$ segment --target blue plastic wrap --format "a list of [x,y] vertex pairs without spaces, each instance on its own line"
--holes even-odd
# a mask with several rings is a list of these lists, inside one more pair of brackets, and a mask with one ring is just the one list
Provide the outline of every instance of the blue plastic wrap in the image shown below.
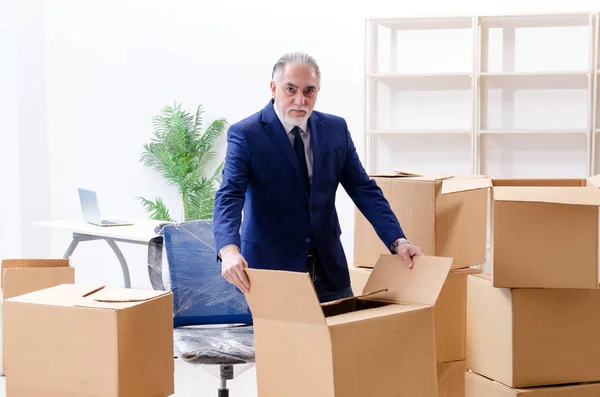
[[[252,315],[243,293],[236,287],[228,282],[221,274],[221,263],[217,260],[217,256],[213,234],[213,224],[211,220],[201,220],[164,225],[161,231],[164,241],[168,270],[162,265],[162,246],[154,241],[155,253],[149,253],[149,272],[152,284],[157,289],[170,289],[173,294],[173,319],[175,327],[190,325],[215,324],[252,324]],[[169,287],[164,287],[165,281]]]

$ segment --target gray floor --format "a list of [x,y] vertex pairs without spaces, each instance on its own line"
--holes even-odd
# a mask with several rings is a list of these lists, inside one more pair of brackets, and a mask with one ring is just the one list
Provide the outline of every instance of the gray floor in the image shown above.
[[[220,381],[212,372],[201,367],[194,366],[185,363],[179,360],[175,360],[175,397],[216,397]],[[238,375],[236,373],[236,378],[229,382],[230,397],[257,397],[256,382],[256,375],[255,366]],[[0,376],[0,397],[6,397],[5,388],[5,378]]]

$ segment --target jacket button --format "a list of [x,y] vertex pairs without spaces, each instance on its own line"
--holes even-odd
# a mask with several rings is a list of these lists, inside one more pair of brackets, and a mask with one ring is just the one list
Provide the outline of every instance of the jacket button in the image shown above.
[[306,240],[305,241],[306,243],[310,243],[311,241],[312,240],[308,237],[304,239]]

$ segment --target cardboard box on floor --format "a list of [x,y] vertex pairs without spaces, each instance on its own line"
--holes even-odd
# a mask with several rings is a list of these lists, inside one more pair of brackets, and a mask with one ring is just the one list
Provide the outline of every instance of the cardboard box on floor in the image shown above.
[[[465,382],[466,362],[464,361],[456,361],[452,362],[438,363],[437,367],[438,385],[438,397],[465,397]],[[486,395],[481,395],[484,397],[490,397]]]
[[6,384],[7,396],[15,397],[36,396],[58,397],[63,396],[144,397],[148,396],[167,397],[174,393],[173,331],[172,324],[172,293],[161,291],[94,287],[71,284],[57,286],[4,300],[4,320],[12,326],[4,328],[6,360],[11,363],[7,368]]
[[600,396],[600,383],[575,384],[571,385],[559,386],[539,387],[523,389],[514,389],[473,372],[468,372],[464,374],[465,388],[465,397],[596,397]]
[[4,375],[5,371],[6,363],[4,356],[4,347],[2,329],[4,327],[2,319],[2,310],[3,300],[31,292],[51,287],[62,284],[73,284],[75,280],[74,268],[70,267],[70,263],[69,259],[6,259],[2,261],[0,275],[0,283],[3,289],[0,292],[0,375]]
[[600,345],[597,340],[600,333],[600,289],[516,289],[494,288],[488,275],[469,275],[467,285],[467,321],[466,356],[468,369],[514,388],[554,385],[571,383],[600,381]]
[[[416,176],[417,174],[398,173],[387,175],[376,175],[372,176],[390,204],[409,240],[423,249],[427,255],[454,258],[453,269],[483,264],[486,258],[488,206],[488,196],[491,181],[488,177],[451,175],[431,176]],[[373,267],[381,254],[390,254],[389,248],[384,245],[372,226],[357,208],[355,212],[354,257],[354,266]]]
[[600,176],[584,179],[492,179],[491,258],[493,282],[494,287],[519,288],[598,288],[598,247],[600,192]]
[[309,276],[305,273],[247,269],[251,291],[245,295],[253,313],[254,323],[258,394],[262,397],[304,397],[309,396],[330,397],[353,396],[397,397],[400,393],[407,396],[437,397],[437,372],[436,367],[433,307],[452,266],[452,258],[422,256],[415,259],[415,267],[410,271],[398,256],[383,255],[377,263],[364,289],[365,295],[321,305]]
[[[452,270],[449,274],[439,295],[434,308],[436,348],[437,362],[451,362],[465,360],[466,356],[466,313],[467,279],[468,274],[478,274],[482,270],[473,268]],[[372,268],[361,268],[351,267],[350,272],[352,288],[355,295],[361,294],[371,272]]]

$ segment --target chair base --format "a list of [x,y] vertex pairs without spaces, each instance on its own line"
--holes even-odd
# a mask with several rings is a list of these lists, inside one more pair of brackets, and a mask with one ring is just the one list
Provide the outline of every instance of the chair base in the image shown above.
[[220,371],[221,387],[218,391],[218,397],[229,397],[229,391],[227,387],[227,381],[233,379],[234,375],[234,370],[233,365],[229,364],[220,365]]

